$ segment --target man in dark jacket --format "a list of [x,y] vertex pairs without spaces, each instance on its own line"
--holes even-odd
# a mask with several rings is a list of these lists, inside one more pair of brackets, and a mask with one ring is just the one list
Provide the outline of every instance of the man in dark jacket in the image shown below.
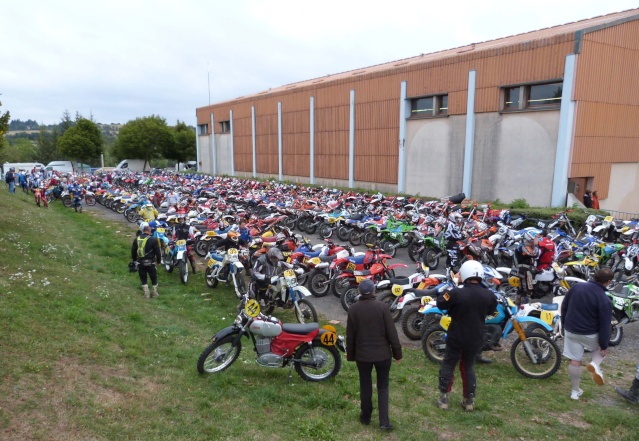
[[592,352],[592,362],[586,367],[591,373],[596,384],[603,385],[604,381],[600,366],[606,354],[610,338],[612,314],[612,303],[605,293],[607,285],[613,278],[613,272],[608,268],[603,268],[596,272],[593,280],[586,283],[578,283],[569,290],[562,303],[561,310],[561,319],[565,333],[563,354],[571,360],[568,369],[572,387],[571,396],[572,400],[578,400],[583,393],[579,386],[581,373],[581,362],[585,349]]
[[459,274],[463,285],[437,297],[437,307],[446,311],[452,320],[447,331],[445,355],[440,370],[439,384],[440,396],[437,402],[438,407],[442,409],[448,409],[449,394],[452,388],[454,377],[454,369],[459,361],[463,387],[463,394],[462,407],[467,411],[473,411],[476,386],[475,364],[477,356],[481,351],[484,344],[485,326],[485,319],[487,315],[491,315],[496,311],[497,300],[494,294],[481,285],[484,275],[483,266],[475,260],[471,260],[464,263],[460,268]]
[[[161,263],[161,252],[158,241],[151,233],[151,228],[147,223],[143,223],[140,227],[143,233],[133,241],[131,252],[132,260],[137,260],[138,264],[138,270],[140,279],[144,292],[144,297],[147,299],[158,296],[157,288],[158,284],[157,273],[155,262]],[[147,275],[151,279],[153,290],[150,294],[147,279]]]
[[9,191],[11,194],[15,194],[15,174],[14,169],[12,166],[9,170],[5,175],[5,181],[6,183],[9,187]]
[[378,402],[380,429],[385,430],[392,430],[393,426],[390,422],[388,413],[389,403],[389,375],[393,357],[398,363],[402,358],[402,350],[397,332],[388,306],[375,298],[375,284],[370,280],[364,280],[359,285],[360,299],[349,308],[347,323],[347,361],[356,361],[359,373],[361,410],[360,421],[364,424],[369,424],[373,408],[372,401],[372,370],[375,366],[377,378]]

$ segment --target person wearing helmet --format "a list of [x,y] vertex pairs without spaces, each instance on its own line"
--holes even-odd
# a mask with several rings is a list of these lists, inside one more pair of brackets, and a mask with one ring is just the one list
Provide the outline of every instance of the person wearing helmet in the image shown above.
[[83,189],[77,184],[69,187],[69,192],[72,199],[72,205],[76,213],[77,212],[82,212],[82,207],[81,200],[84,193]]
[[535,234],[530,231],[526,231],[522,238],[522,242],[515,248],[514,253],[516,263],[518,270],[520,281],[515,303],[519,306],[523,303],[527,303],[533,292],[533,272],[536,266],[536,260],[539,256],[538,240]]
[[15,169],[11,166],[5,175],[5,182],[8,187],[9,187],[9,191],[11,194],[15,194]]
[[[178,224],[175,229],[173,240],[175,241],[180,240],[194,240],[196,231],[195,229],[186,222],[186,213],[182,212],[178,212],[177,219],[178,217]],[[192,245],[187,245],[187,257],[190,262],[192,268],[193,274],[197,274],[196,266],[194,257],[192,249]]]
[[156,219],[159,214],[159,213],[152,203],[147,201],[143,206],[140,211],[140,215],[145,222],[149,222]]
[[[152,234],[150,226],[145,222],[140,225],[141,234],[133,242],[131,250],[132,261],[138,261],[138,270],[144,293],[144,297],[147,299],[158,296],[157,288],[158,284],[155,262],[160,263],[161,259],[161,253],[158,241]],[[151,294],[149,291],[147,277],[151,279],[153,291]]]
[[267,297],[267,292],[268,288],[271,283],[276,283],[278,267],[283,258],[282,252],[277,247],[271,247],[269,251],[258,258],[253,267],[251,278],[253,282],[252,291],[255,298],[259,300],[263,306]]
[[470,260],[461,265],[459,273],[462,285],[451,290],[440,294],[437,299],[437,307],[446,311],[452,320],[447,332],[445,353],[439,374],[439,386],[440,394],[437,404],[440,409],[448,409],[449,396],[453,383],[453,375],[455,367],[459,362],[463,388],[463,394],[462,407],[467,411],[473,411],[476,386],[475,364],[484,344],[485,324],[486,316],[495,313],[497,306],[497,300],[494,294],[481,284],[484,277],[484,270],[482,264],[476,261]]
[[446,229],[444,235],[446,242],[447,260],[446,265],[448,270],[457,270],[459,263],[459,247],[457,242],[465,237],[463,236],[462,228],[463,216],[457,212],[452,212],[448,217],[449,221]]
[[252,241],[252,237],[250,231],[250,229],[246,226],[246,222],[247,221],[244,220],[240,221],[238,230],[240,237],[239,241],[244,241],[245,244],[250,244]]

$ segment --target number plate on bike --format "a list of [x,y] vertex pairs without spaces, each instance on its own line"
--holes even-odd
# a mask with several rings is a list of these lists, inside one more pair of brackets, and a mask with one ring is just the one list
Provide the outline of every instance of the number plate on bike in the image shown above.
[[284,276],[288,278],[295,278],[296,280],[296,275],[294,271],[289,269],[284,272]]
[[234,248],[232,248],[228,250],[227,254],[229,254],[231,256],[237,256],[238,254],[238,250]]
[[158,233],[164,233],[165,231],[165,229],[163,228],[157,228],[156,231]]
[[337,334],[333,332],[326,332],[320,335],[320,342],[326,346],[334,346],[336,342],[337,338]]
[[186,240],[178,240],[176,243],[176,245],[181,246],[186,245]]
[[215,265],[216,261],[214,259],[210,258],[207,263],[208,268],[209,267],[213,267]]
[[356,283],[360,284],[359,283],[366,279],[365,277],[361,276],[357,276],[355,277]]
[[553,325],[554,317],[553,313],[552,313],[549,311],[542,311],[540,317],[541,320],[551,326]]
[[356,264],[352,262],[349,262],[347,266],[346,265],[346,269],[352,271],[356,269]]
[[321,259],[317,257],[316,257],[309,259],[309,263],[316,265],[320,263],[321,261]]
[[259,304],[256,300],[252,299],[246,303],[245,310],[244,308],[245,312],[248,316],[253,318],[258,316],[260,312],[260,306]]
[[604,222],[606,222],[611,223],[613,220],[613,216],[607,216],[604,218]]

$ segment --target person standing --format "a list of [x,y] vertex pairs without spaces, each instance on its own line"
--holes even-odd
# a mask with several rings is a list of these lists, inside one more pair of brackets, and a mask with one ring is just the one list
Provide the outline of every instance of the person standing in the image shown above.
[[356,362],[359,374],[360,386],[360,421],[364,424],[369,425],[373,409],[372,400],[372,368],[376,370],[378,398],[379,421],[381,430],[390,430],[394,428],[389,418],[389,376],[393,357],[399,363],[402,358],[402,350],[398,335],[388,306],[375,298],[375,284],[370,280],[364,280],[359,285],[358,290],[360,294],[359,300],[349,308],[347,322],[347,360]]
[[[144,222],[140,227],[143,233],[133,241],[131,252],[132,260],[137,261],[140,280],[142,284],[145,299],[152,297],[158,297],[158,285],[157,272],[155,263],[161,263],[161,251],[157,239],[152,235],[150,225]],[[147,277],[151,279],[153,293],[149,292]]]
[[600,209],[599,200],[598,196],[597,191],[593,191],[592,194],[591,198],[592,200],[592,208],[595,209],[599,210]]
[[611,333],[612,303],[606,295],[606,287],[613,278],[613,272],[608,268],[604,268],[597,271],[591,281],[574,285],[567,293],[561,305],[561,319],[565,333],[563,354],[570,360],[568,369],[572,387],[571,394],[571,399],[578,400],[583,393],[579,386],[580,382],[582,358],[585,350],[592,351],[592,361],[586,366],[596,384],[603,385],[604,381],[600,365],[606,355]]
[[592,194],[591,190],[586,190],[586,191],[583,197],[583,202],[585,207],[588,208],[593,208],[593,203],[591,194]]
[[15,194],[15,170],[12,166],[7,173],[5,175],[5,181],[6,183],[9,187],[9,191],[11,194]]
[[497,300],[495,295],[481,284],[484,277],[484,268],[478,261],[470,260],[461,265],[459,273],[463,285],[438,296],[437,301],[437,307],[447,311],[452,320],[447,332],[446,345],[443,361],[439,373],[439,386],[440,394],[437,404],[440,409],[448,409],[449,395],[453,385],[455,367],[459,362],[463,388],[463,398],[461,405],[468,412],[473,411],[476,388],[475,362],[484,345],[485,325],[485,319],[487,315],[492,315],[497,309]]

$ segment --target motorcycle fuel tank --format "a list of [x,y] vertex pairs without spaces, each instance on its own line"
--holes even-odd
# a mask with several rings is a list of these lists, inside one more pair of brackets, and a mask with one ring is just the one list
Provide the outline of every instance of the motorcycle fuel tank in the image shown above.
[[249,327],[250,331],[255,334],[267,337],[273,337],[279,335],[282,331],[281,325],[278,323],[260,320],[255,320]]

